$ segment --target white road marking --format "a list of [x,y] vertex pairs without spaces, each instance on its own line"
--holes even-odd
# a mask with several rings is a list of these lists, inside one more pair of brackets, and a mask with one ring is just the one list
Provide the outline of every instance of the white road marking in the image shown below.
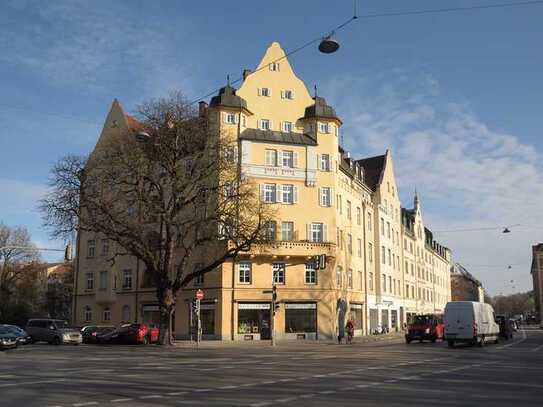
[[99,403],[95,401],[91,401],[93,402],[76,403],[72,404],[73,407],[81,407],[93,405],[97,405]]
[[239,387],[239,385],[229,385],[225,386],[219,387],[219,389],[227,390],[228,389],[234,389]]
[[334,390],[327,390],[318,392],[320,394],[333,394],[337,392]]
[[267,406],[273,404],[272,402],[259,402],[261,403],[256,403],[249,405],[252,407],[262,407]]
[[27,385],[42,384],[54,383],[63,382],[67,380],[62,378],[63,379],[49,380],[34,381],[26,382],[10,383],[0,384],[0,388],[7,387],[15,387]]
[[312,393],[310,394],[304,394],[299,396],[299,398],[311,398],[316,396],[317,395]]
[[201,388],[203,389],[198,389],[192,390],[195,392],[208,392],[213,390],[209,388]]
[[285,403],[296,400],[298,398],[296,397],[291,397],[287,398],[279,399],[275,400],[275,402],[280,403]]
[[537,347],[530,350],[530,352],[535,352],[542,348],[543,348],[543,345],[539,345],[541,346],[537,346]]
[[131,401],[134,399],[130,398],[121,398],[119,399],[115,399],[109,401],[112,403],[118,403]]
[[184,391],[180,392],[173,392],[165,393],[169,396],[175,396],[182,395],[187,393],[187,391]]
[[153,399],[162,398],[165,396],[159,395],[146,395],[144,396],[140,396],[139,399]]

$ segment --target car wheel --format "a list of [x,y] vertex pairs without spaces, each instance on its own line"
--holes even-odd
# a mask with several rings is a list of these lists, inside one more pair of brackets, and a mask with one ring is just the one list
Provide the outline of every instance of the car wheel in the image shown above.
[[454,341],[450,340],[446,342],[448,342],[448,347],[453,348],[455,344],[454,345]]
[[56,336],[58,337],[56,337],[53,339],[52,344],[57,346],[61,344],[61,340],[60,337]]

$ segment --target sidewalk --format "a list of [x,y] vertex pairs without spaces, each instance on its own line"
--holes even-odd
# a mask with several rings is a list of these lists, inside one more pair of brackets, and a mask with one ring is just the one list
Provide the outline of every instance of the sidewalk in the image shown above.
[[[202,349],[228,348],[251,347],[270,347],[270,340],[252,341],[207,340],[201,342],[198,346]],[[275,343],[277,348],[300,348],[313,346],[347,346],[345,341],[340,345],[336,341],[330,340],[279,340]],[[396,342],[404,340],[404,332],[394,332],[394,333],[356,337],[353,339],[353,346],[385,341]],[[195,342],[184,340],[176,340],[173,346],[180,348],[194,348],[197,346]]]

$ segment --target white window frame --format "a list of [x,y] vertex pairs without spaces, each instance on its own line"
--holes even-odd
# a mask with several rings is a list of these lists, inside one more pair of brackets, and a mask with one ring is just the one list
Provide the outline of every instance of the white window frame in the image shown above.
[[324,223],[316,222],[310,224],[310,237],[312,242],[324,242]]
[[84,308],[84,316],[85,322],[89,322],[92,321],[92,308],[88,305],[87,304]]
[[91,239],[87,241],[87,257],[92,258],[94,258],[96,254],[96,241],[95,239]]
[[281,199],[282,203],[290,204],[294,204],[295,203],[294,196],[294,192],[295,186],[291,184],[283,184],[281,187]]
[[123,277],[122,288],[125,289],[131,289],[132,287],[132,270],[130,269],[126,269],[124,270],[123,271]]
[[86,275],[86,289],[89,290],[93,290],[94,288],[94,272],[87,272]]
[[102,318],[103,316],[103,321],[111,321],[111,309],[109,307],[105,307],[107,308],[104,308]]
[[260,126],[259,126],[261,130],[271,130],[271,120],[267,119],[260,119],[259,124],[260,122]]
[[288,133],[292,132],[292,128],[293,128],[292,122],[287,121],[283,121],[285,122],[282,122],[282,131],[286,133]]
[[294,98],[294,93],[293,91],[289,89],[286,89],[281,91],[281,97],[282,99],[293,100]]
[[347,287],[350,289],[354,288],[353,287],[353,270],[349,268],[347,272]]
[[276,285],[284,285],[286,282],[286,267],[285,263],[279,262],[275,262],[273,263],[272,264],[272,283]]
[[332,205],[332,188],[328,187],[321,187],[320,190],[320,198],[319,196],[320,205],[324,207],[331,207]]
[[268,184],[264,184],[264,189],[263,194],[264,202],[269,203],[276,203],[277,199],[277,185],[275,184],[270,184],[266,183]]
[[304,280],[305,284],[308,285],[316,285],[317,283],[317,271],[313,263],[306,263],[305,265]]
[[331,164],[330,155],[328,154],[321,154],[319,162],[319,168],[322,172],[323,171],[329,172],[331,169]]
[[265,152],[265,165],[267,166],[271,166],[276,167],[277,165],[277,159],[278,155],[276,149],[266,149]]
[[259,88],[259,96],[267,97],[271,97],[272,92],[271,89],[272,88],[265,87],[261,87],[263,88]]
[[251,262],[239,262],[238,265],[238,283],[241,284],[251,284],[252,272],[252,266]]
[[269,65],[269,70],[272,71],[276,72],[280,70],[280,64],[277,62],[271,62]]
[[294,240],[294,222],[292,221],[282,221],[281,226],[281,240],[284,241],[290,241]]
[[290,168],[294,168],[294,158],[295,152],[291,150],[284,150],[286,151],[282,151],[281,158],[281,166],[283,167]]

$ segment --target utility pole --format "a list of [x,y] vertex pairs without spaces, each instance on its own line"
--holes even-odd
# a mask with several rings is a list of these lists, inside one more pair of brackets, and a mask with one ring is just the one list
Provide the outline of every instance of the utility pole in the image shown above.
[[271,339],[271,346],[275,346],[276,345],[275,334],[275,318],[276,312],[279,306],[277,302],[277,287],[275,281],[275,275],[272,282],[272,290],[271,313],[270,327]]

